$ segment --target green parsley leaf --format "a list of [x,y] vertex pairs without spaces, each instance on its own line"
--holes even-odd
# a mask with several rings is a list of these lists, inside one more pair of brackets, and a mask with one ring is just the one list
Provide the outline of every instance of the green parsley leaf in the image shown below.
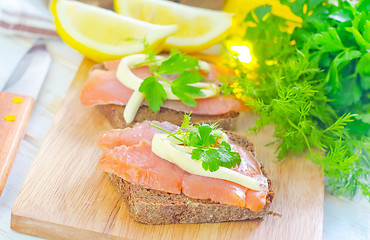
[[216,142],[216,136],[212,134],[213,129],[210,125],[206,124],[202,124],[202,125],[198,127],[199,134],[201,142],[200,145],[203,146],[213,146]]
[[331,92],[335,93],[340,89],[342,89],[342,85],[340,81],[339,82],[338,69],[336,65],[334,60],[330,66],[327,77],[326,78],[326,82],[328,82],[330,84],[331,88]]
[[228,168],[237,167],[235,166],[240,165],[241,161],[240,155],[238,153],[234,152],[231,151],[231,147],[230,146],[227,142],[223,141],[222,142],[218,150],[219,150],[220,160],[222,162],[221,166]]
[[322,0],[307,0],[307,8],[306,12],[308,13],[309,12],[319,5],[320,4],[322,3]]
[[[172,93],[178,97],[184,104],[194,107],[196,107],[196,102],[193,97],[203,96],[201,89],[190,85],[191,84],[199,82],[204,78],[198,71],[199,69],[199,64],[198,60],[187,55],[174,50],[168,58],[160,63],[156,60],[154,52],[150,48],[145,38],[143,42],[147,58],[141,65],[148,65],[152,72],[152,76],[148,79],[144,80],[141,85],[139,91],[145,94],[145,99],[148,101],[149,105],[153,112],[157,112],[163,103],[163,100],[167,100],[167,95],[160,83],[160,81],[166,82],[171,88]],[[174,81],[167,80],[163,75],[168,75],[170,74],[178,74]]]
[[227,142],[223,141],[218,149],[208,149],[206,150],[199,147],[200,148],[195,148],[192,152],[192,158],[195,160],[201,160],[202,158],[202,167],[206,170],[208,170],[212,172],[218,170],[221,166],[229,169],[238,165],[241,163],[241,159],[239,153],[231,151],[231,147],[230,146]]
[[160,107],[163,103],[163,101],[167,99],[167,96],[165,91],[162,85],[158,82],[156,78],[152,76],[145,78],[139,88],[139,92],[143,92],[145,96],[145,100],[148,101],[149,108],[151,108],[155,113],[159,111]]
[[200,148],[194,148],[192,151],[191,157],[193,158],[191,159],[197,160],[201,160],[203,156],[204,150]]
[[359,58],[363,55],[362,54],[360,51],[356,50],[347,50],[342,53],[344,54],[338,54],[335,60],[334,60],[336,65],[339,67],[342,65],[347,65],[349,62],[350,61],[354,59]]
[[369,52],[365,54],[364,54],[359,61],[356,67],[356,72],[357,72],[366,76],[370,76],[370,52]]
[[322,52],[333,52],[338,51],[346,49],[345,48],[339,37],[337,32],[336,29],[332,28],[331,27],[328,31],[328,32],[319,33],[314,36],[314,39],[315,43],[319,45]]
[[361,48],[366,49],[370,49],[370,43],[366,41],[357,28],[353,27],[348,27],[344,28],[349,32],[351,32],[353,35],[357,43]]
[[200,74],[188,71],[185,71],[177,78],[171,83],[171,90],[184,104],[196,107],[196,102],[194,98],[196,96],[202,96],[203,94],[201,91],[201,89],[197,87],[191,86],[189,84],[200,82],[203,77]]
[[206,150],[202,150],[201,153],[202,151],[201,157],[202,155],[202,165],[203,169],[208,170],[212,172],[218,170],[221,164],[219,152],[217,149],[210,149]]
[[192,152],[192,158],[196,160],[202,159],[202,167],[206,170],[208,170],[212,172],[218,170],[220,166],[230,168],[240,164],[241,161],[239,153],[231,151],[231,147],[226,141],[222,141],[219,148],[214,148],[221,136],[223,132],[219,130],[216,125],[203,124],[196,127],[197,131],[193,131],[196,129],[190,129],[189,139],[186,143],[190,146],[195,147]]
[[216,144],[216,137],[214,134],[210,134],[213,132],[214,129],[209,125],[207,124],[203,124],[198,127],[198,128],[200,143],[199,141],[198,146],[212,146]]
[[[194,147],[191,154],[192,159],[197,160],[202,160],[202,165],[203,169],[208,170],[212,172],[217,170],[221,167],[231,168],[236,166],[240,164],[241,160],[239,153],[231,151],[231,145],[225,141],[222,141],[219,147],[220,148],[216,148],[217,143],[224,133],[219,129],[217,124],[197,124],[197,126],[190,124],[190,114],[184,114],[184,120],[181,126],[175,133],[169,134],[168,138],[169,137],[174,137],[182,142],[186,146]],[[157,126],[154,126],[157,128],[167,132],[167,131]]]
[[349,21],[351,20],[353,15],[351,11],[346,11],[345,9],[341,9],[337,11],[330,14],[329,17],[330,18],[340,22],[344,22]]
[[366,20],[365,25],[364,23],[364,28],[363,35],[364,39],[368,42],[370,42],[370,20]]
[[[254,22],[255,26],[246,28],[245,39],[251,42],[259,67],[253,71],[258,77],[258,82],[248,79],[249,70],[236,63],[240,75],[229,80],[238,83],[248,103],[260,117],[252,130],[257,132],[270,124],[275,126],[274,136],[278,145],[277,151],[279,160],[291,154],[301,154],[307,152],[310,159],[321,166],[328,180],[327,185],[334,193],[353,197],[358,189],[370,200],[368,184],[370,177],[370,127],[368,123],[370,111],[370,75],[369,70],[370,60],[368,51],[370,42],[370,6],[367,1],[361,0],[356,4],[352,4],[348,1],[339,1],[335,4],[320,0],[280,0],[281,3],[289,7],[294,13],[302,18],[301,28],[296,28],[291,35],[285,31],[288,21],[270,13],[258,19],[251,12],[244,20]],[[259,12],[262,8],[256,8],[253,12]],[[273,65],[265,63],[273,61]],[[319,150],[317,154],[315,148]]]
[[[368,76],[360,74],[360,85],[363,90],[370,90],[370,76]],[[370,98],[369,94],[367,97],[368,100]],[[366,96],[366,92],[364,95]],[[370,109],[369,107],[368,109]]]
[[160,74],[168,74],[183,73],[188,70],[195,69],[199,68],[199,63],[197,59],[191,57],[186,55],[179,52],[177,52],[172,55],[166,60],[161,63],[159,71]]
[[192,146],[200,146],[201,144],[201,140],[200,136],[196,132],[192,131],[188,134],[188,138],[189,139],[185,140],[185,145]]

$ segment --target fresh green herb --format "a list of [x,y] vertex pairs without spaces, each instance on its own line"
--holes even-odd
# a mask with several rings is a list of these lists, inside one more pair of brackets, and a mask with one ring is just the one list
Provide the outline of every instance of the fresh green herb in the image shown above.
[[231,85],[233,81],[231,81],[228,79],[222,76],[219,79],[220,84],[221,82],[220,89],[220,93],[226,96],[228,95],[232,95],[233,93],[234,88]]
[[161,63],[159,71],[163,74],[171,74],[182,73],[187,71],[191,69],[193,70],[197,70],[199,69],[199,65],[198,60],[176,50],[172,50],[170,54],[170,58],[169,58]]
[[196,83],[201,81],[202,77],[202,76],[197,73],[193,72],[189,72],[185,71],[177,78],[172,82],[171,87],[172,92],[185,104],[191,106],[196,107],[196,102],[193,97],[196,96],[202,96],[203,94],[200,88],[188,85],[191,84]]
[[[171,51],[170,56],[159,64],[155,57],[155,53],[152,52],[144,39],[144,45],[145,51],[148,57],[143,64],[148,65],[152,72],[152,76],[145,78],[139,89],[139,91],[145,94],[145,98],[148,102],[149,108],[153,110],[153,112],[159,112],[160,107],[167,98],[167,95],[162,84],[159,82],[161,81],[170,86],[172,93],[178,97],[184,104],[196,107],[196,102],[193,97],[204,96],[200,88],[189,85],[202,81],[203,77],[199,72],[199,65],[198,60],[177,51]],[[163,75],[176,74],[178,75],[174,81],[167,80]]]
[[158,68],[158,60],[156,58],[156,52],[153,51],[150,47],[149,43],[146,38],[143,39],[144,51],[146,55],[146,59],[143,64],[144,64],[150,67],[151,70],[154,70]]
[[370,148],[370,48],[370,2],[361,0],[354,7],[348,1],[338,1],[338,5],[319,0],[298,0],[294,1],[280,0],[281,3],[290,7],[293,13],[302,18],[301,27],[288,34],[286,30],[289,21],[270,13],[270,6],[261,6],[246,16],[245,22],[255,22],[255,27],[248,27],[244,38],[252,42],[254,53],[260,67],[255,70],[259,77],[257,82],[247,78],[248,71],[241,63],[235,63],[240,76],[233,79],[241,89],[248,102],[260,117],[252,130],[257,132],[269,124],[273,124],[275,128],[274,135],[278,144],[278,156],[281,160],[287,155],[307,152],[310,159],[321,166],[327,178],[328,187],[336,194],[353,196],[359,189],[370,201],[370,191],[368,185],[370,177],[370,162],[369,158]]
[[154,112],[158,112],[160,108],[160,107],[167,98],[166,92],[165,91],[162,85],[158,82],[156,78],[152,76],[150,76],[145,79],[142,83],[139,88],[139,91],[145,93],[145,98],[148,102],[149,108],[151,108]]
[[143,44],[144,50],[145,55],[146,53],[146,58],[144,62],[136,65],[134,66],[140,66],[144,65],[149,67],[150,69],[154,71],[158,68],[158,64],[159,60],[156,59],[156,52],[152,50],[149,43],[146,38],[141,39],[135,38],[129,37],[131,38],[127,38],[126,41],[133,41],[138,42]]
[[203,169],[208,170],[212,172],[217,170],[221,167],[231,168],[240,164],[241,160],[239,153],[235,152],[232,152],[230,144],[223,140],[222,141],[223,131],[218,126],[217,124],[198,124],[194,125],[190,123],[190,114],[185,114],[183,122],[180,128],[175,133],[171,133],[164,129],[152,124],[152,126],[169,133],[169,137],[173,137],[182,142],[186,146],[193,147],[191,157],[195,160],[202,160],[202,165]]
[[218,170],[220,166],[228,168],[235,167],[238,163],[239,165],[241,160],[239,154],[231,151],[231,147],[226,141],[222,141],[218,149],[214,148],[217,144],[219,140],[222,136],[222,131],[218,130],[217,125],[202,124],[197,126],[195,129],[194,127],[186,129],[189,133],[189,139],[185,144],[194,148],[192,152],[192,159],[198,160],[202,160],[202,167],[206,170],[208,170],[212,172]]

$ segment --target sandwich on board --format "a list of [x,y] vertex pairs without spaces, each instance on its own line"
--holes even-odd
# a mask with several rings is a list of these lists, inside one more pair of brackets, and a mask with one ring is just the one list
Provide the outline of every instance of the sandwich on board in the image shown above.
[[192,112],[193,122],[208,123],[218,123],[223,129],[231,129],[233,121],[245,107],[234,95],[226,95],[223,90],[227,84],[220,83],[216,78],[221,74],[214,65],[188,56],[179,52],[173,52],[169,57],[147,55],[141,54],[131,55],[120,60],[107,62],[102,65],[97,65],[92,68],[80,96],[82,104],[89,106],[97,106],[102,113],[109,119],[113,127],[118,128],[128,127],[145,120],[167,121],[180,126],[184,113]]
[[[126,202],[130,214],[135,221],[149,224],[203,223],[247,220],[261,218],[267,214],[274,196],[270,180],[266,177],[262,165],[256,160],[253,146],[247,139],[232,132],[223,132],[220,127],[230,130],[233,121],[244,108],[243,104],[233,95],[225,95],[222,91],[225,87],[215,78],[219,74],[213,65],[190,57],[174,50],[168,57],[150,54],[137,54],[128,56],[118,61],[110,61],[92,68],[80,96],[81,102],[88,106],[97,106],[116,129],[103,134],[99,140],[99,147],[106,150],[99,162],[99,169],[107,172],[111,180]],[[192,119],[197,125],[191,125],[189,112],[192,112]]]
[[[150,224],[196,223],[232,221],[260,218],[266,215],[274,195],[270,181],[266,176],[262,166],[255,158],[253,146],[247,139],[231,132],[224,132],[217,128],[231,129],[233,120],[246,107],[230,93],[230,88],[216,80],[217,70],[210,64],[174,51],[167,57],[157,56],[150,50],[149,46],[159,52],[162,48],[157,44],[166,42],[167,46],[196,52],[208,48],[225,37],[227,29],[231,26],[232,14],[199,9],[165,1],[119,1],[128,6],[145,3],[153,13],[168,13],[177,16],[176,26],[160,26],[142,22],[134,19],[130,12],[120,11],[130,9],[117,6],[118,12],[129,17],[123,17],[110,11],[73,1],[55,1],[51,5],[57,31],[64,40],[87,57],[99,62],[125,57],[121,60],[106,62],[93,68],[81,93],[81,102],[88,106],[97,106],[115,128],[125,128],[107,132],[100,138],[99,146],[106,150],[99,161],[99,168],[107,172],[127,203],[131,216],[137,221]],[[191,126],[189,116],[182,122],[183,114],[193,112],[193,121],[200,124]],[[178,27],[194,32],[196,36],[182,36],[183,31],[175,32]],[[135,41],[143,38],[145,54],[126,55],[142,52],[143,47]],[[192,22],[193,14],[200,16],[205,25],[199,24],[198,17]],[[178,45],[185,39],[191,41],[186,46]],[[123,31],[109,31],[118,26],[122,26]],[[163,14],[156,14],[157,19],[163,19]],[[152,18],[154,14],[143,14]]]
[[204,223],[247,220],[261,218],[267,214],[274,196],[270,181],[266,176],[262,165],[256,160],[253,146],[247,139],[232,132],[224,132],[215,125],[204,124],[192,125],[187,114],[185,119],[181,127],[168,122],[146,121],[136,124],[131,128],[111,130],[103,134],[99,140],[99,148],[106,150],[100,159],[98,168],[108,173],[111,180],[127,204],[128,210],[134,220],[148,224]]

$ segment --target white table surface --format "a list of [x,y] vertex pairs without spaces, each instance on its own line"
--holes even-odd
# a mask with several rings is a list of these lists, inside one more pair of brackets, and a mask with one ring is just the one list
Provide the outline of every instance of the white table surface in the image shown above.
[[[17,240],[40,239],[40,238],[18,233],[10,229],[10,223],[11,209],[13,204],[31,165],[46,135],[56,113],[83,58],[79,53],[72,49],[60,40],[49,40],[45,42],[53,60],[52,64],[42,89],[38,98],[25,136],[22,142],[4,190],[0,198],[0,240]],[[370,205],[368,201],[359,195],[353,200],[340,199],[325,192],[323,238],[324,240],[355,239],[363,240],[370,239]],[[2,58],[12,58],[12,56],[0,54],[0,64]],[[31,45],[32,41],[20,39],[23,43]]]

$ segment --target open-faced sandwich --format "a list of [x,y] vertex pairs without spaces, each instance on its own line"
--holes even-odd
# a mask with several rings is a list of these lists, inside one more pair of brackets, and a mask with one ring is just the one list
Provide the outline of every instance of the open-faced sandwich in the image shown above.
[[253,146],[247,139],[232,132],[224,132],[215,125],[203,124],[191,125],[189,116],[185,115],[184,121],[180,127],[168,122],[146,121],[138,123],[131,128],[112,130],[103,134],[99,140],[99,147],[106,151],[99,160],[98,168],[108,173],[113,183],[124,199],[130,214],[134,220],[148,224],[203,223],[247,220],[260,218],[267,214],[274,195],[270,181],[266,176],[262,165],[256,160]]
[[219,73],[214,65],[201,61],[178,52],[173,52],[168,57],[158,56],[152,53],[146,54],[136,54],[125,57],[121,60],[106,62],[102,65],[97,65],[93,67],[82,90],[80,100],[85,106],[98,106],[99,110],[109,119],[114,128],[121,128],[131,126],[138,122],[146,120],[167,121],[180,126],[184,113],[191,113],[195,122],[206,123],[218,122],[221,127],[230,130],[232,122],[245,107],[234,95],[224,95],[222,84],[215,78]]

